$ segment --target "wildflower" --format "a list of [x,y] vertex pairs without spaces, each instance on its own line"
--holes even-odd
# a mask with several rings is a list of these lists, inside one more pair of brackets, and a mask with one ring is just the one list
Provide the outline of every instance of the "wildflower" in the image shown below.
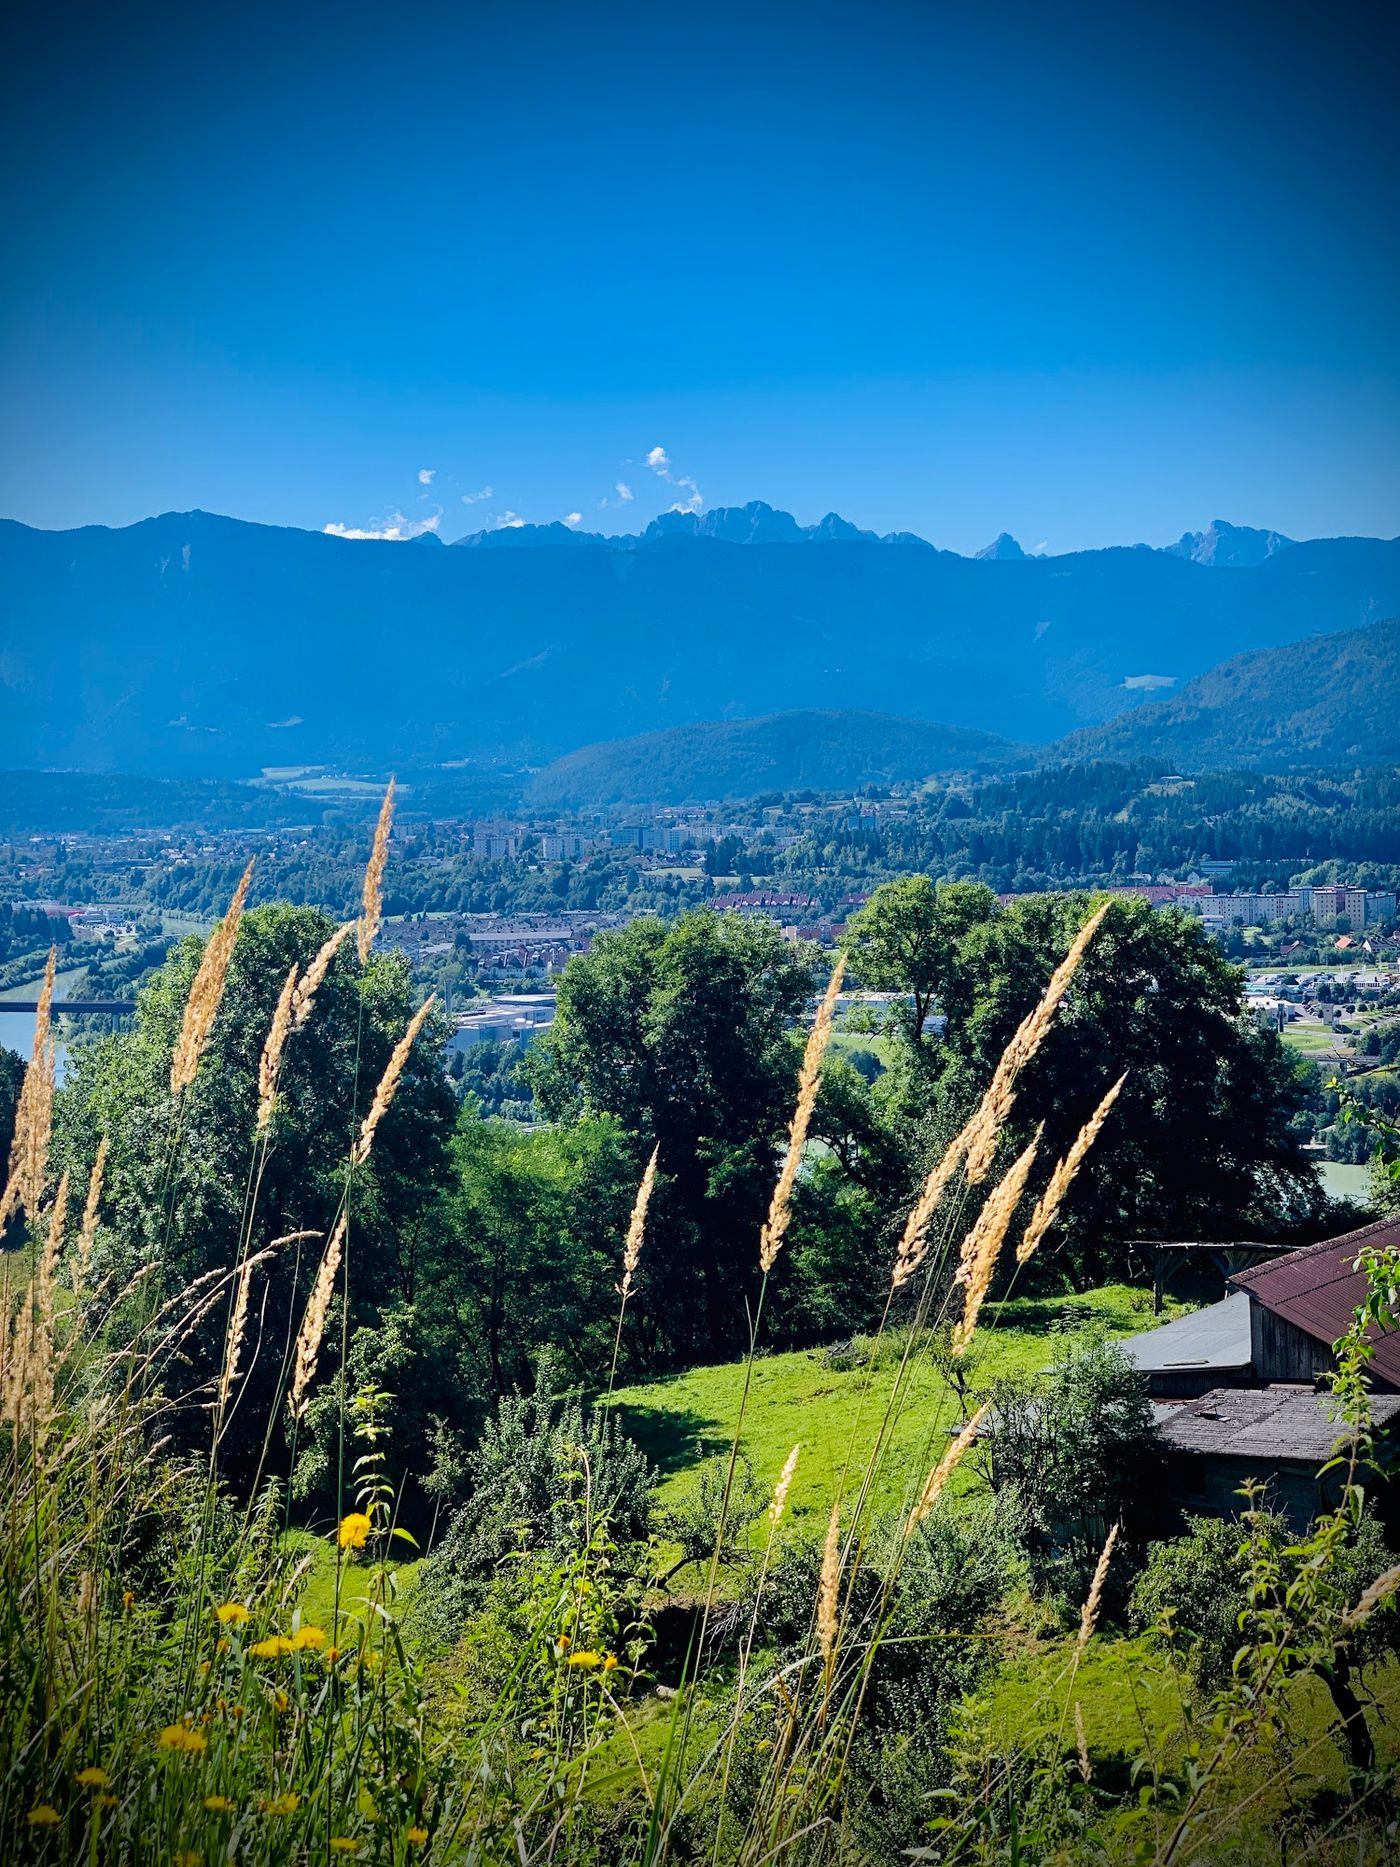
[[288,1791],[264,1801],[262,1805],[264,1812],[270,1815],[283,1816],[295,1813],[301,1801],[298,1792]]
[[245,1714],[245,1709],[243,1705],[239,1703],[235,1703],[230,1709],[230,1716],[236,1720],[242,1719]]
[[135,1596],[132,1591],[128,1590],[122,1594],[122,1606],[124,1611],[128,1611],[135,1605]]
[[556,1644],[558,1651],[562,1653],[567,1650],[571,1643],[569,1634],[561,1633],[557,1638]]
[[316,1626],[303,1626],[292,1636],[291,1643],[292,1650],[297,1651],[308,1649],[318,1650],[325,1645],[327,1637],[324,1629]]
[[428,1831],[420,1826],[410,1826],[406,1832],[406,1838],[412,1845],[420,1845],[428,1840]]
[[183,1722],[164,1727],[158,1735],[157,1743],[160,1748],[169,1750],[195,1753],[203,1751],[207,1746],[207,1740],[201,1732],[192,1729]]
[[602,1663],[604,1672],[609,1672],[617,1668],[619,1663],[616,1654],[608,1653],[604,1658]]
[[237,1602],[225,1602],[215,1609],[216,1619],[223,1625],[241,1625],[247,1623],[251,1617],[250,1612],[246,1606]]
[[117,1807],[119,1799],[116,1795],[109,1793],[103,1793],[94,1797],[94,1806],[99,1809],[109,1809]]
[[230,1798],[219,1794],[210,1794],[203,1799],[203,1805],[205,1809],[211,1812],[224,1814],[232,1812],[234,1808],[234,1804]]
[[337,1662],[345,1650],[336,1645],[331,1645],[327,1650],[325,1656],[326,1663],[328,1667]]
[[267,1659],[281,1657],[295,1650],[292,1641],[285,1636],[271,1635],[253,1644],[249,1650],[253,1657]]
[[36,1803],[27,1813],[25,1818],[28,1825],[36,1827],[56,1826],[60,1820],[59,1812],[51,1805],[46,1803]]
[[343,1517],[339,1527],[338,1538],[340,1549],[358,1550],[364,1547],[372,1530],[372,1524],[369,1516],[360,1512],[352,1512]]
[[347,1854],[357,1854],[360,1850],[360,1841],[352,1837],[340,1836],[333,1836],[329,1838],[328,1845],[332,1852]]
[[76,1774],[76,1782],[83,1787],[100,1789],[106,1788],[110,1780],[106,1772],[98,1766],[87,1766]]
[[601,1655],[590,1650],[583,1649],[570,1654],[567,1659],[567,1666],[578,1668],[595,1668],[602,1664],[603,1660]]
[[273,1701],[274,1709],[279,1713],[285,1713],[290,1703],[288,1696],[284,1691],[278,1690],[273,1694]]

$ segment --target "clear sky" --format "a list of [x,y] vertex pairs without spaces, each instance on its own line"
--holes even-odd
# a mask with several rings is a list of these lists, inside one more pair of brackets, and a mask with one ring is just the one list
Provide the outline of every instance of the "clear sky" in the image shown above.
[[876,530],[907,528],[964,551],[1009,528],[1027,548],[1167,540],[1216,516],[1304,535],[1400,532],[1400,354],[1395,8],[1381,4],[904,4],[516,5],[112,4],[28,8],[8,25],[0,110],[4,155],[0,513],[50,528],[198,507],[307,528],[435,525],[446,538],[514,516],[630,530],[674,502],[768,500],[811,522],[830,508]]

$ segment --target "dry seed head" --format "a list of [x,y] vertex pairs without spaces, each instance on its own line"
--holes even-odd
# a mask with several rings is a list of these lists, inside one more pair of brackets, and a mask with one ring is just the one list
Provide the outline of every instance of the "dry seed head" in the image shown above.
[[1014,1086],[1018,1075],[1037,1053],[1096,933],[1112,904],[1105,901],[1084,923],[1054,973],[1039,1004],[1025,1018],[1004,1051],[976,1117],[967,1150],[967,1177],[970,1184],[978,1184],[991,1166],[1000,1134],[1014,1104]]
[[436,1001],[434,994],[428,998],[415,1014],[391,1055],[352,1152],[352,1165],[360,1166],[368,1159],[376,1129],[390,1106],[414,1043]]
[[1099,1614],[1105,1585],[1114,1549],[1119,1535],[1120,1525],[1116,1523],[1110,1530],[1095,1569],[1088,1595],[1083,1606],[1079,1631],[1076,1640],[1076,1656],[1081,1656],[1095,1630]]
[[640,1256],[644,1240],[646,1216],[655,1182],[659,1151],[658,1143],[653,1149],[636,1194],[626,1237],[623,1264],[623,1277],[620,1289],[621,1300],[625,1305],[633,1287],[634,1275]]
[[362,965],[366,962],[378,933],[382,915],[382,881],[387,859],[396,780],[391,777],[381,806],[370,856],[365,871],[362,894],[362,913],[358,924],[357,939],[358,955]]
[[222,998],[253,869],[250,860],[235,890],[228,911],[207,942],[187,998],[181,1029],[172,1057],[170,1081],[172,1096],[178,1096],[194,1080]]
[[783,1516],[798,1460],[800,1448],[800,1444],[794,1446],[788,1456],[780,1473],[768,1511],[771,1524],[776,1528]]
[[238,1375],[242,1344],[246,1328],[250,1294],[252,1269],[251,1262],[246,1260],[239,1274],[219,1388],[218,1403],[221,1413],[226,1404],[231,1388]]
[[293,962],[282,987],[259,1062],[259,1104],[255,1131],[265,1133],[271,1123],[275,1109],[282,1054],[292,1027],[293,1004],[298,976],[298,964]]
[[293,1031],[300,1031],[309,1018],[319,989],[325,978],[336,952],[358,925],[357,921],[348,921],[341,926],[326,940],[313,958],[294,990],[292,1003]]
[[101,1197],[109,1148],[108,1137],[104,1135],[100,1138],[89,1180],[82,1223],[77,1248],[74,1267],[75,1288],[81,1285],[90,1270],[98,1223]]
[[906,1522],[904,1534],[906,1539],[912,1535],[932,1511],[948,1481],[966,1453],[973,1444],[982,1421],[988,1409],[985,1403],[972,1416],[948,1448],[942,1458],[930,1471],[921,1495],[911,1511]]
[[839,1499],[833,1501],[825,1541],[819,1583],[816,1616],[816,1623],[821,1655],[828,1672],[833,1658],[836,1637],[840,1570],[840,1544]]
[[43,1202],[52,1124],[54,1085],[54,1049],[51,1037],[51,1012],[56,962],[56,948],[50,947],[36,1010],[35,1030],[31,1054],[15,1112],[15,1125],[8,1166],[7,1184],[0,1200],[0,1227],[22,1207],[32,1226]]
[[1342,1625],[1348,1632],[1363,1625],[1370,1617],[1400,1586],[1400,1564],[1385,1571],[1366,1588],[1354,1606],[1343,1616]]
[[969,1129],[965,1128],[953,1141],[929,1175],[917,1201],[909,1213],[892,1270],[892,1290],[897,1290],[919,1270],[926,1258],[928,1247],[928,1228],[944,1192],[964,1157]]
[[845,966],[844,954],[834,967],[805,1045],[794,1112],[791,1120],[787,1149],[760,1239],[760,1269],[766,1276],[780,1252],[789,1221],[791,1198],[820,1088],[822,1063],[829,1042]]
[[1057,1215],[1058,1210],[1080,1166],[1096,1139],[1126,1079],[1126,1073],[1112,1085],[1078,1135],[1066,1155],[1058,1162],[1046,1187],[1036,1205],[1017,1250],[1017,1264],[1024,1264],[1034,1252]]
[[296,1345],[293,1380],[289,1403],[293,1418],[298,1420],[305,1411],[307,1391],[314,1377],[336,1278],[340,1266],[348,1224],[348,1215],[343,1209],[334,1226],[311,1291]]
[[1040,1131],[1017,1159],[988,1197],[977,1220],[965,1239],[955,1282],[966,1285],[963,1316],[953,1330],[952,1347],[955,1356],[964,1353],[973,1335],[981,1308],[994,1275],[1007,1230],[1021,1198],[1037,1152]]

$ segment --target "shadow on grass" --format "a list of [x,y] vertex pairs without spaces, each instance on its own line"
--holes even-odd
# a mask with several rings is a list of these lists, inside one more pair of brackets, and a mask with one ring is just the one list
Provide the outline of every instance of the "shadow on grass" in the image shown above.
[[720,1421],[711,1416],[692,1409],[671,1409],[618,1401],[611,1409],[625,1434],[634,1441],[662,1477],[692,1466],[702,1459],[728,1449],[731,1437]]

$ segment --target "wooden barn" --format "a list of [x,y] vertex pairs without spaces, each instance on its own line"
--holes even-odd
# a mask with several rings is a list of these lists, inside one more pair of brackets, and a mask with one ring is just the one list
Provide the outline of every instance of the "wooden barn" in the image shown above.
[[[1192,1514],[1231,1515],[1244,1507],[1241,1491],[1248,1481],[1264,1486],[1269,1499],[1299,1531],[1334,1498],[1336,1478],[1318,1479],[1340,1433],[1324,1378],[1334,1367],[1333,1344],[1347,1330],[1367,1285],[1354,1263],[1364,1247],[1400,1247],[1400,1219],[1390,1218],[1236,1272],[1229,1277],[1224,1301],[1130,1340],[1122,1346],[1146,1378],[1170,1461],[1171,1504]],[[1400,1438],[1400,1333],[1376,1337],[1371,1368],[1373,1419],[1378,1436]]]

